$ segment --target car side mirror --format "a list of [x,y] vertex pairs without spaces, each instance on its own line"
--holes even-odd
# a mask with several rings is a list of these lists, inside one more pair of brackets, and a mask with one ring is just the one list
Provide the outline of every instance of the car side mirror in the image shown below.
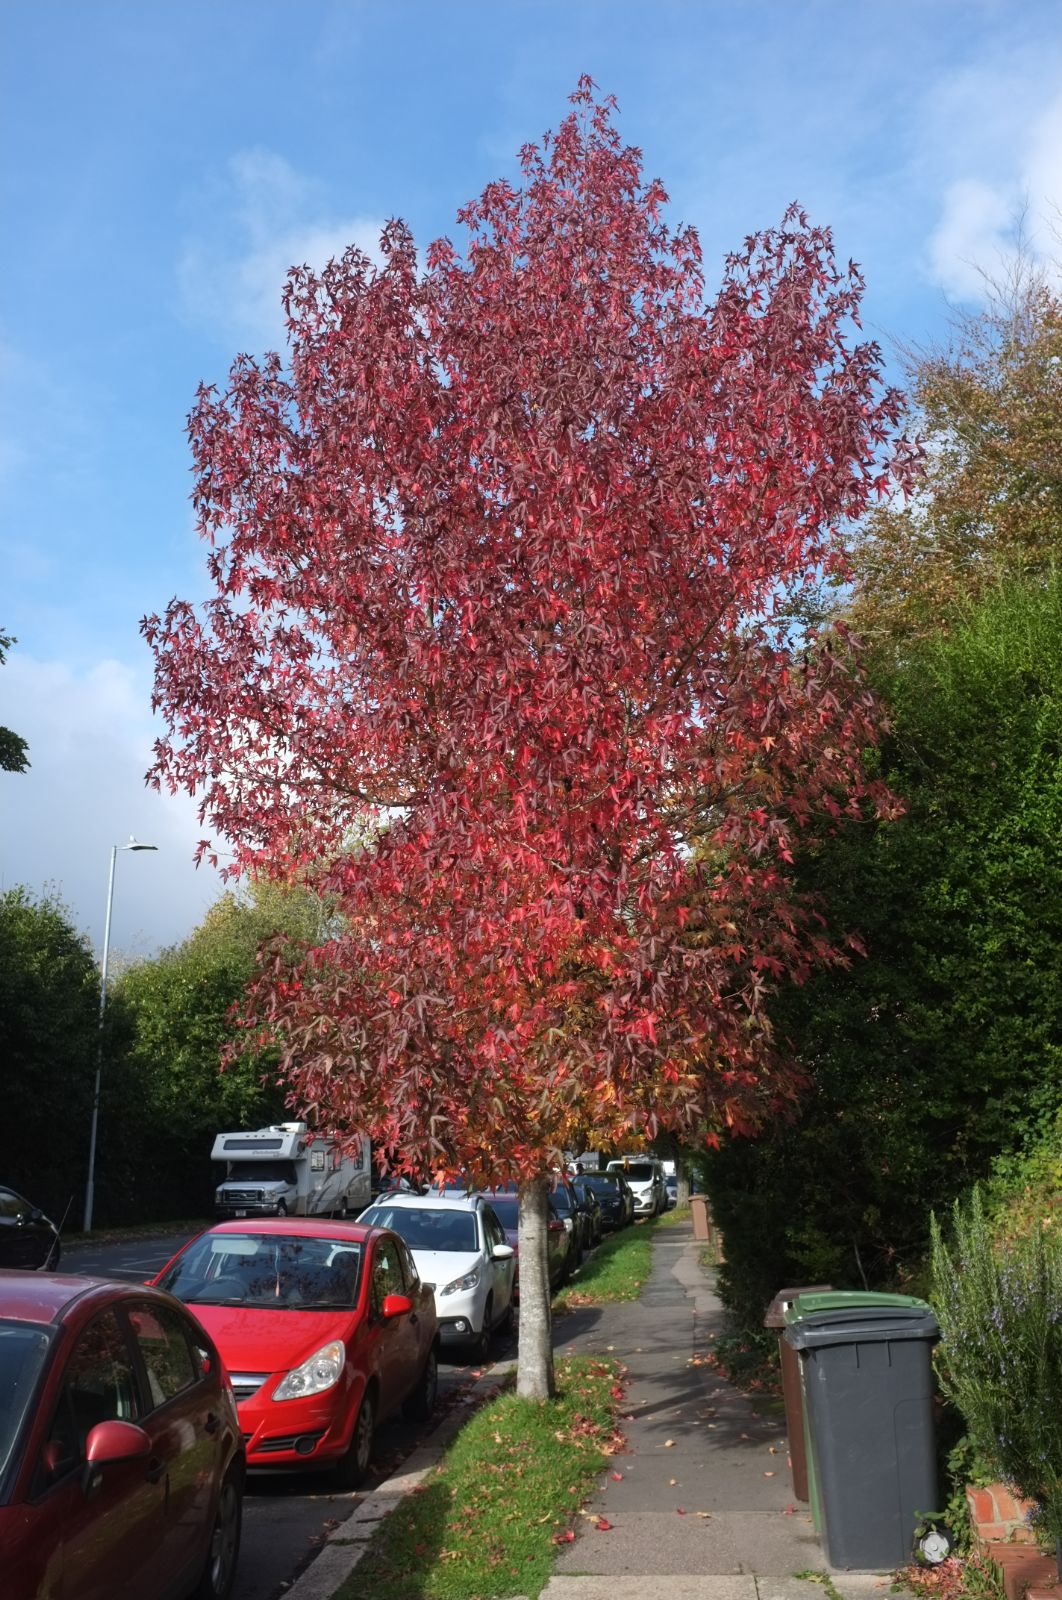
[[387,1320],[410,1313],[414,1310],[412,1300],[404,1294],[389,1294],[383,1299],[382,1310],[383,1319]]
[[492,1258],[501,1261],[505,1261],[513,1258],[515,1253],[513,1247],[507,1243],[503,1244],[499,1243],[494,1245],[492,1249]]
[[144,1429],[135,1424],[120,1420],[109,1420],[94,1425],[88,1433],[85,1446],[85,1459],[90,1465],[100,1466],[113,1462],[142,1458],[150,1455],[152,1447],[150,1437]]

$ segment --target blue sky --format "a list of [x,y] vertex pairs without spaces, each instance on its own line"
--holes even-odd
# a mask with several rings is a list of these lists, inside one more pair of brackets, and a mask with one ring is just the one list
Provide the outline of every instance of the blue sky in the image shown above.
[[120,858],[112,940],[125,957],[147,954],[188,934],[219,891],[216,879],[191,864],[199,829],[192,800],[155,797],[142,785],[152,738],[149,659],[137,623],[176,594],[203,594],[203,557],[192,526],[184,419],[199,379],[221,380],[234,353],[278,345],[280,284],[291,261],[320,263],[351,239],[371,244],[384,218],[403,215],[421,243],[454,229],[454,211],[495,175],[514,172],[516,148],[558,122],[581,71],[619,99],[622,131],[670,191],[673,215],[700,228],[709,283],[723,254],[798,199],[867,273],[866,324],[885,346],[943,338],[951,306],[978,301],[978,265],[994,269],[1012,248],[1013,219],[1024,207],[1032,248],[1051,256],[1062,197],[1062,10],[1055,1],[775,0],[771,3],[482,0],[373,0],[7,0],[0,14],[0,627],[19,639],[0,675],[0,719],[30,740],[32,772],[0,777],[0,887],[56,888],[98,948],[101,941],[109,847],[135,833],[160,851]]

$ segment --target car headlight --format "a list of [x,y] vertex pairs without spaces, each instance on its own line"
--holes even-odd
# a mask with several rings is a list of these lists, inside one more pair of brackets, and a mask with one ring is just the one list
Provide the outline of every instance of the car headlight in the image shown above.
[[445,1296],[456,1293],[475,1289],[480,1281],[480,1270],[477,1266],[470,1272],[452,1281],[443,1287],[439,1292],[441,1296]]
[[324,1392],[336,1384],[345,1365],[345,1347],[341,1341],[332,1341],[324,1346],[306,1361],[285,1376],[273,1393],[273,1399],[278,1401],[299,1398]]

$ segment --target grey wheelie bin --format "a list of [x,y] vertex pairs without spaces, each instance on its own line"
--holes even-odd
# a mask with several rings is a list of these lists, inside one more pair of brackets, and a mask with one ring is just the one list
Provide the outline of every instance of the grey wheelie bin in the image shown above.
[[940,1328],[928,1303],[911,1297],[855,1291],[800,1295],[786,1313],[785,1339],[800,1357],[810,1454],[810,1491],[827,1558],[833,1567],[866,1570],[893,1569],[910,1559],[920,1516],[938,1508],[933,1406],[932,1348]]

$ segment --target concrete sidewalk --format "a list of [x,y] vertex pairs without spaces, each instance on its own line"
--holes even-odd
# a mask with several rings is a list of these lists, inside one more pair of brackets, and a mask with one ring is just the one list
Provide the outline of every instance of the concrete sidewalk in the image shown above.
[[[708,1364],[712,1337],[723,1329],[722,1306],[714,1291],[714,1274],[699,1263],[703,1246],[692,1238],[692,1225],[679,1223],[655,1234],[651,1274],[638,1303],[602,1307],[593,1325],[570,1347],[615,1356],[630,1368],[625,1427],[629,1452],[613,1460],[579,1525],[575,1542],[559,1551],[555,1573],[541,1600],[770,1600],[815,1600],[823,1589],[793,1574],[827,1567],[806,1506],[792,1497],[783,1417],[759,1415],[750,1402]],[[830,1579],[846,1600],[867,1600],[889,1591],[890,1575],[832,1573]],[[556,1324],[556,1347],[566,1351],[564,1319]]]

